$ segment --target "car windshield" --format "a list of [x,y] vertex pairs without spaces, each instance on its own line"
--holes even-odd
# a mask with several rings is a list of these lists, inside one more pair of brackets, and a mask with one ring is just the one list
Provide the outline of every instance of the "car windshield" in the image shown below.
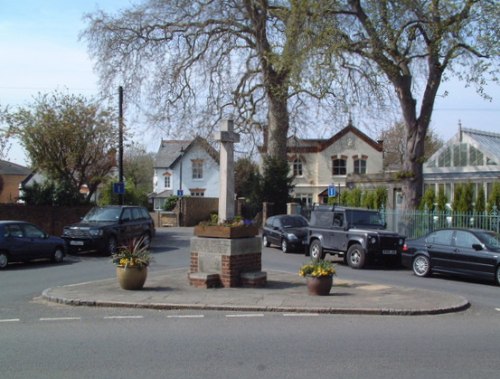
[[360,210],[353,211],[349,210],[345,213],[347,213],[347,217],[349,224],[356,226],[372,227],[379,228],[384,228],[384,223],[379,212],[369,211],[358,211]]
[[82,221],[91,222],[114,221],[120,220],[119,219],[121,211],[121,208],[94,208],[86,214]]
[[282,219],[282,224],[284,228],[299,227],[303,227],[307,226],[307,221],[304,219],[300,217],[286,217]]
[[498,235],[493,232],[478,232],[477,234],[480,240],[490,249],[496,250],[500,250],[500,239]]

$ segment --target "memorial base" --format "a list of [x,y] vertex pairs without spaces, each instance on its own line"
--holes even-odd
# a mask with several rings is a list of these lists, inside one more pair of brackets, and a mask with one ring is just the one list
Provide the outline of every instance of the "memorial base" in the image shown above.
[[190,272],[188,276],[190,285],[200,288],[208,288],[216,286],[227,287],[264,287],[267,283],[267,277],[266,273],[261,271],[262,266],[261,262],[262,250],[261,237],[237,238],[227,239],[223,238],[191,237],[191,257]]

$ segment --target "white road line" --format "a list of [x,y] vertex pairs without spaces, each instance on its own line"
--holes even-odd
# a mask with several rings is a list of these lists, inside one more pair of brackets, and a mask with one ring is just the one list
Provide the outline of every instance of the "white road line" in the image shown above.
[[38,320],[43,321],[68,321],[81,320],[81,317],[57,317],[55,318],[41,318]]
[[500,313],[500,308],[495,308],[497,312],[498,310]]
[[286,313],[282,315],[285,317],[312,317],[319,316],[319,314],[317,313]]
[[21,320],[17,318],[15,319],[0,319],[0,323],[14,322],[18,322]]
[[202,315],[168,315],[167,318],[203,318],[206,316]]
[[104,319],[141,319],[144,317],[139,315],[140,316],[105,316]]
[[264,317],[264,314],[231,314],[224,316],[227,318],[245,318],[260,317]]

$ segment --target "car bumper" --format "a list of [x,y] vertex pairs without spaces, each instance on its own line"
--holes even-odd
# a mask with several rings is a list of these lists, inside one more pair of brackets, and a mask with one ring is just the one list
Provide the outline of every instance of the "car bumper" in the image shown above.
[[74,253],[90,251],[103,251],[106,242],[102,239],[82,238],[64,238],[66,242],[66,249],[68,253]]
[[412,268],[413,254],[403,253],[401,255],[401,263],[404,267],[408,268]]

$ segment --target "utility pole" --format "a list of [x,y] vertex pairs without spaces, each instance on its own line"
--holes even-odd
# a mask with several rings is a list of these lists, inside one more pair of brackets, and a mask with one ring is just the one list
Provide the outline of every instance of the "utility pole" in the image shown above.
[[119,194],[119,204],[122,205],[124,204],[124,180],[123,175],[124,177],[123,166],[123,87],[119,85],[119,155],[118,159],[119,171],[119,181],[121,190]]

